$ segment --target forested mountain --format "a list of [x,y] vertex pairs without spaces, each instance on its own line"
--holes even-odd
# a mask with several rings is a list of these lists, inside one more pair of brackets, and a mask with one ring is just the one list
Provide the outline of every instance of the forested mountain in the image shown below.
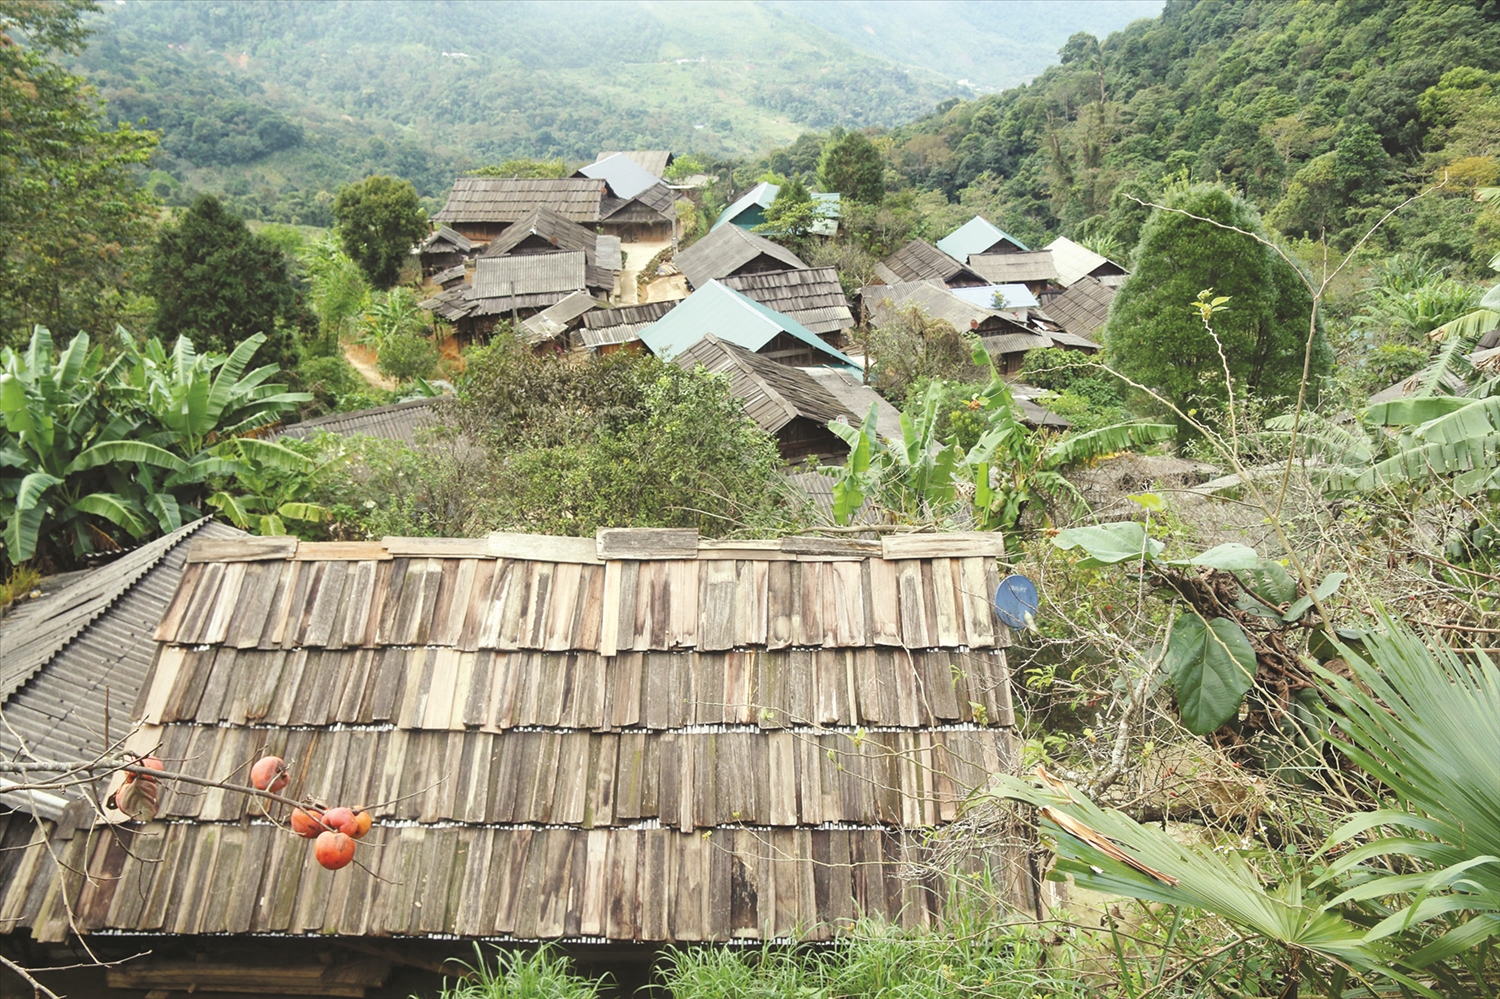
[[[972,65],[912,43],[903,25],[918,14],[897,4],[881,22],[883,34],[839,37],[825,28],[843,18],[843,5],[815,13],[809,5],[465,2],[433,3],[130,3],[105,5],[92,20],[96,36],[76,66],[101,89],[113,120],[140,121],[164,133],[153,185],[168,199],[183,185],[228,193],[250,213],[326,224],[327,202],[336,186],[375,171],[409,177],[426,196],[438,196],[456,171],[517,156],[587,160],[603,148],[671,148],[716,156],[753,154],[810,128],[891,126],[926,112],[944,97],[962,92],[957,77],[985,78]],[[1010,78],[1042,70],[1069,22],[1021,9],[1010,18],[1020,26],[1047,24],[1007,47],[990,37],[983,56],[1007,66]],[[1122,24],[1150,2],[1081,5],[1071,21]],[[951,4],[935,10],[924,3],[920,17],[952,38],[979,4]],[[889,28],[906,40],[898,50],[883,48]],[[852,10],[848,15],[865,26],[869,13]]]
[[1381,245],[1426,248],[1442,258],[1483,264],[1499,246],[1491,219],[1473,225],[1472,189],[1495,183],[1499,107],[1493,92],[1500,63],[1500,5],[1489,2],[1459,4],[1432,2],[1307,4],[1171,0],[1159,18],[1137,22],[1101,41],[1082,33],[1067,41],[1058,63],[1030,84],[951,106],[892,132],[891,165],[903,184],[956,196],[966,189],[982,189],[1003,219],[1024,233],[1063,231],[1118,254],[1129,254],[1146,211],[1124,197],[1159,192],[1167,176],[1223,181],[1242,190],[1286,236],[1326,234],[1344,247],[1388,208],[1447,174],[1446,187],[1401,213],[1381,236]]

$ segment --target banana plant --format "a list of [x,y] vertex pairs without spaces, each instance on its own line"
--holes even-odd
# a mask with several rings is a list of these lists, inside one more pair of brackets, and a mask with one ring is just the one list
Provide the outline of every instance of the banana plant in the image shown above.
[[56,352],[48,329],[36,326],[25,351],[0,350],[0,411],[5,433],[0,439],[0,515],[6,559],[15,564],[35,557],[45,537],[77,556],[102,547],[118,547],[121,537],[140,538],[156,523],[171,522],[177,514],[177,499],[154,483],[156,471],[174,472],[186,466],[180,457],[137,436],[138,421],[108,409],[102,385],[110,380],[119,362],[104,370],[100,348],[91,348],[88,334],[78,333],[60,353]]
[[248,438],[238,438],[221,445],[217,458],[236,467],[234,482],[238,492],[226,488],[215,491],[207,499],[207,504],[218,510],[236,526],[264,536],[287,535],[287,521],[315,524],[329,519],[332,513],[323,506],[309,502],[305,498],[311,490],[311,475],[316,469],[312,459],[282,444]]

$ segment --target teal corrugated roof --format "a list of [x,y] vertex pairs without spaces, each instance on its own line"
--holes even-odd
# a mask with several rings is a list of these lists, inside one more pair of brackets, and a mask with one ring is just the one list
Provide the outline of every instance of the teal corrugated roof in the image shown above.
[[827,356],[828,363],[857,367],[853,361],[796,321],[761,304],[715,280],[711,280],[675,307],[662,318],[640,331],[640,338],[653,353],[667,360],[691,346],[710,332],[723,340],[754,352],[759,350],[780,333],[785,332],[809,344]]
[[1029,252],[1028,248],[1022,243],[980,216],[975,217],[936,243],[937,248],[961,263],[967,264],[970,255],[987,252],[999,241],[1006,240],[1018,246],[1021,251]]
[[729,206],[720,214],[711,230],[716,229],[736,218],[753,207],[768,208],[773,202],[779,190],[779,185],[761,182]]

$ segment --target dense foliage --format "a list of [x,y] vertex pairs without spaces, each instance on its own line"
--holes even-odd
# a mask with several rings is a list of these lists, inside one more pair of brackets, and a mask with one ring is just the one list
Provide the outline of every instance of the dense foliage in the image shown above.
[[416,190],[410,182],[377,175],[347,186],[339,191],[334,202],[335,230],[347,255],[359,266],[372,286],[384,290],[396,284],[403,266],[410,258],[410,249],[428,233],[429,225]]

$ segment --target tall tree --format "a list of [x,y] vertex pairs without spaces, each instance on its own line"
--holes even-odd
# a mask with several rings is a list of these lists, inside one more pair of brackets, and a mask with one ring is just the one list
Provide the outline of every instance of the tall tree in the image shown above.
[[428,222],[415,187],[408,181],[377,175],[340,189],[335,200],[336,231],[348,256],[356,262],[376,288],[387,289],[397,282],[402,264],[407,258],[411,246],[428,233]]
[[0,337],[13,338],[33,322],[63,328],[110,325],[122,317],[123,300],[119,292],[135,274],[148,241],[155,205],[135,180],[134,168],[148,160],[157,137],[125,126],[105,128],[101,102],[83,80],[64,71],[53,59],[80,52],[86,33],[80,18],[93,4],[72,0],[47,3],[0,0],[0,203]]
[[878,204],[883,200],[885,192],[883,157],[863,132],[851,131],[835,138],[826,146],[818,166],[819,181],[824,190],[837,192],[851,200],[869,204]]
[[226,352],[258,332],[268,337],[261,359],[280,362],[290,360],[292,345],[290,330],[305,319],[305,310],[294,286],[287,257],[274,243],[251,232],[243,219],[226,210],[214,196],[201,195],[176,224],[162,226],[152,257],[148,285],[156,301],[155,331],[167,341],[186,335],[206,350]]
[[[1222,186],[1202,184],[1174,193],[1164,204],[1177,211],[1155,211],[1143,228],[1141,241],[1134,254],[1135,268],[1116,296],[1107,327],[1106,346],[1112,364],[1126,376],[1154,390],[1184,410],[1219,404],[1226,396],[1217,336],[1238,394],[1250,393],[1265,399],[1296,397],[1301,375],[1312,297],[1292,266],[1265,243],[1200,219],[1264,235],[1260,217],[1246,201]],[[1211,317],[1211,332],[1191,305],[1205,288],[1229,299],[1224,310]],[[1311,375],[1315,380],[1332,368],[1332,352],[1320,329],[1316,334]]]

